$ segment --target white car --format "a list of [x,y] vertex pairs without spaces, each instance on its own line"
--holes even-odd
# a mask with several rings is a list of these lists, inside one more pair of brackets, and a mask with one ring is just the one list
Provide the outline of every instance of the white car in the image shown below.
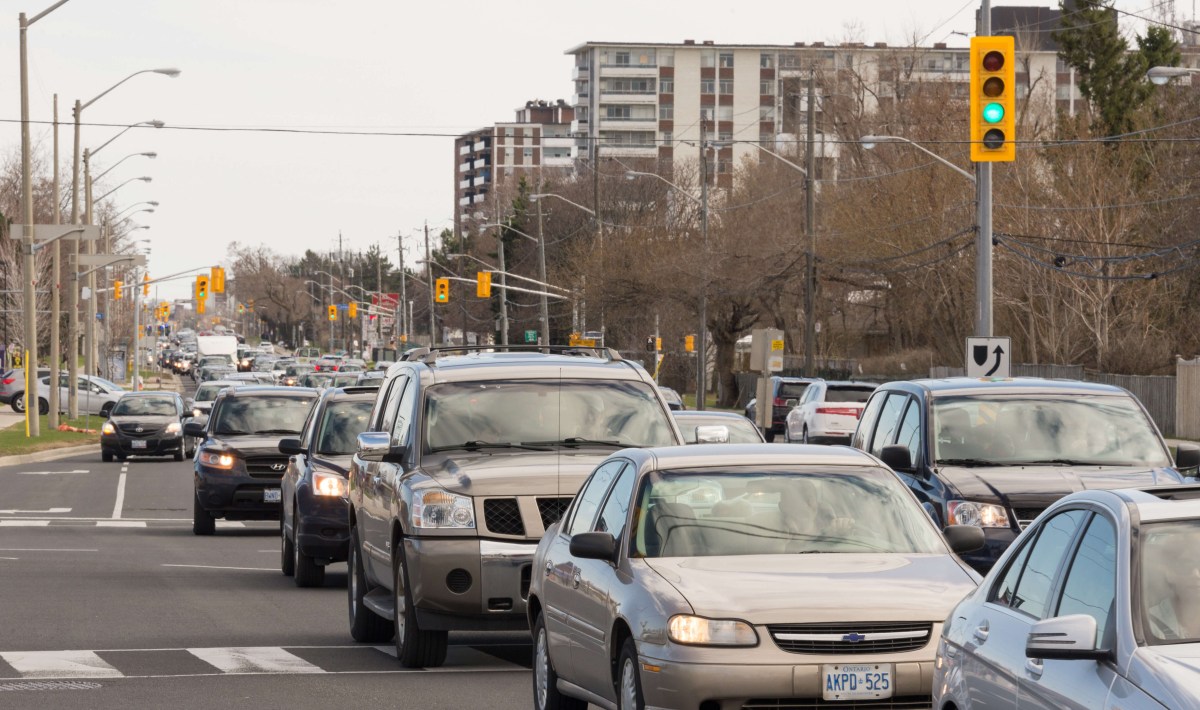
[[811,383],[797,405],[790,410],[786,418],[785,437],[788,442],[797,442],[823,444],[848,444],[855,431],[866,402],[878,386],[870,383],[822,380]]
[[275,354],[275,348],[274,344],[268,341],[261,341],[258,347],[262,352],[270,354]]
[[[116,402],[126,392],[121,386],[100,377],[82,375],[78,376],[77,393],[78,408],[81,413],[106,416]],[[39,404],[39,412],[44,414],[49,412],[50,377],[46,376],[40,379],[38,388]],[[69,380],[67,374],[60,374],[59,383],[59,413],[68,412]]]

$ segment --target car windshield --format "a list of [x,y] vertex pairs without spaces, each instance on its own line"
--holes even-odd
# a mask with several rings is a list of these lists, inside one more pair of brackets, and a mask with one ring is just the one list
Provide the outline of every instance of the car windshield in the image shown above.
[[365,400],[333,402],[326,407],[316,438],[317,442],[316,453],[326,455],[353,455],[357,450],[357,435],[365,431],[374,403],[373,399]]
[[827,388],[824,397],[824,402],[865,403],[876,388],[874,385],[865,387],[861,386],[842,386],[832,385]]
[[727,443],[763,443],[763,439],[754,424],[746,418],[689,416],[676,419],[686,443],[692,444],[697,443],[697,427],[704,426],[723,426],[727,428],[729,436]]
[[351,375],[339,375],[332,378],[331,381],[330,386],[335,387],[344,387],[357,385],[358,379],[358,374],[353,374]]
[[731,469],[709,469],[651,472],[641,491],[633,519],[637,521],[634,540],[635,557],[731,556],[771,554],[857,553],[945,554],[947,550],[925,512],[911,499],[893,473],[883,469],[848,469],[837,473],[794,467],[740,467]]
[[935,458],[938,463],[966,460],[1000,464],[1095,465],[1166,467],[1173,465],[1157,432],[1137,402],[1129,396],[1075,394],[1069,395],[1004,395],[943,397],[933,400],[933,431],[935,435]]
[[213,431],[215,435],[262,434],[298,434],[311,408],[314,397],[292,397],[270,396],[262,397],[246,396],[228,398],[220,405]]
[[634,381],[569,380],[522,380],[448,383],[431,386],[427,392],[425,406],[425,446],[427,452],[457,447],[467,442],[484,442],[492,444],[599,445],[619,447],[669,446],[675,444],[667,414],[650,386]]
[[250,369],[255,372],[271,372],[275,366],[275,360],[269,360],[259,357],[261,358],[256,358]]
[[219,385],[209,384],[202,384],[197,388],[196,393],[193,399],[194,402],[206,402],[214,400],[219,392],[230,385],[224,384]]
[[115,416],[134,416],[138,415],[157,416],[173,416],[179,413],[174,401],[168,398],[154,397],[133,397],[125,396],[114,405],[111,414]]
[[1142,524],[1139,537],[1141,549],[1140,562],[1142,628],[1147,631],[1147,641],[1152,644],[1200,643],[1200,519]]

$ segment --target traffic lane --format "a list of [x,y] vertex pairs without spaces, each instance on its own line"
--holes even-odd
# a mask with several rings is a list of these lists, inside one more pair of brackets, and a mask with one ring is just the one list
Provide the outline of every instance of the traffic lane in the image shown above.
[[[217,675],[213,676],[101,679],[85,682],[95,688],[75,690],[8,691],[2,694],[4,707],[19,710],[53,707],[65,710],[119,709],[149,707],[192,708],[247,707],[267,699],[270,706],[302,710],[324,710],[345,705],[348,698],[358,707],[401,707],[428,710],[460,710],[464,708],[487,708],[491,710],[527,710],[532,704],[531,676],[527,671],[503,670],[487,672],[439,669],[430,670],[296,674],[292,675]],[[0,681],[1,688],[10,681]]]
[[51,517],[111,517],[115,506],[122,467],[120,463],[102,463],[98,450],[94,453],[81,454],[53,461],[5,466],[0,469],[0,485],[5,494],[0,498],[0,518],[37,516],[41,514]]
[[193,462],[190,458],[178,463],[170,458],[130,458],[128,462],[124,500],[121,516],[127,519],[186,519],[190,524],[194,495],[194,473]]

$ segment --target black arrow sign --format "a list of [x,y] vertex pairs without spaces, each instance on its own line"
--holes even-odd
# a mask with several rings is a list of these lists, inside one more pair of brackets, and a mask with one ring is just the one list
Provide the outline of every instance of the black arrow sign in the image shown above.
[[991,369],[986,372],[984,376],[991,376],[998,370],[1001,364],[1004,352],[1001,346],[997,345],[993,351],[996,357],[995,362]]

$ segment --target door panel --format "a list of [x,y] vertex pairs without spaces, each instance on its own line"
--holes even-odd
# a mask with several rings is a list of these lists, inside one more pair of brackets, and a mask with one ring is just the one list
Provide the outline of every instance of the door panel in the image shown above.
[[573,639],[566,610],[575,568],[569,553],[569,538],[562,532],[556,535],[545,555],[543,569],[534,573],[543,573],[543,616],[548,638],[548,646],[554,668],[559,676],[572,682],[577,682],[571,663]]

